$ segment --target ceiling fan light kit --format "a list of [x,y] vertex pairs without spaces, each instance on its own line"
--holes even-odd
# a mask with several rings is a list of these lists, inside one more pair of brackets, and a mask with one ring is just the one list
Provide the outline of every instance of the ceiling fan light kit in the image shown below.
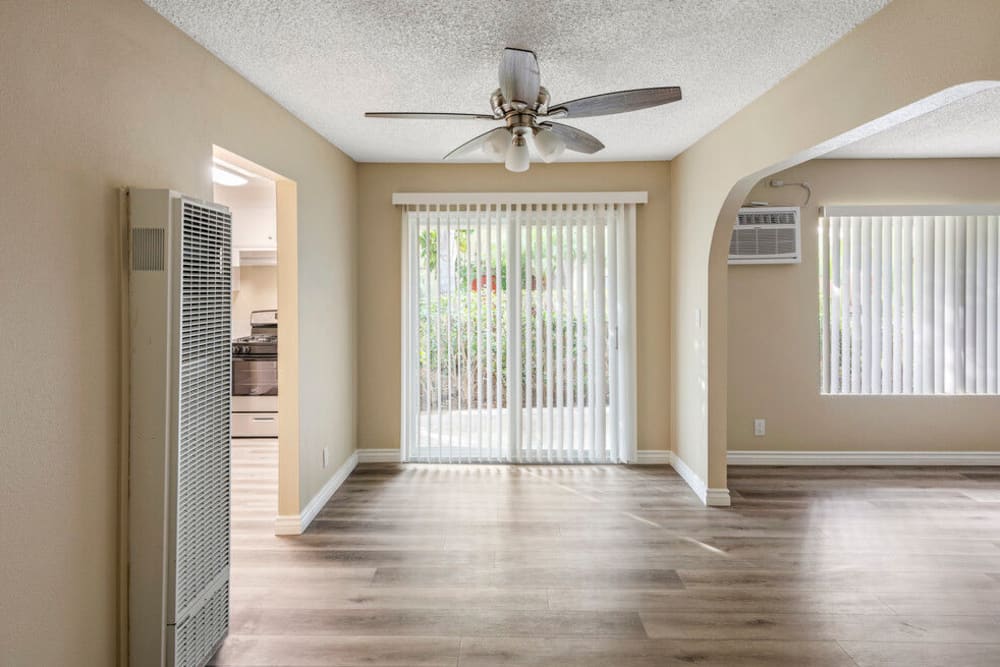
[[554,161],[567,150],[588,154],[601,151],[605,147],[597,138],[572,126],[551,122],[555,119],[591,117],[628,112],[667,104],[681,99],[681,89],[677,87],[659,87],[612,92],[551,105],[549,91],[541,86],[537,57],[532,51],[508,48],[503,51],[499,71],[500,87],[493,92],[490,98],[493,115],[452,113],[398,112],[369,112],[365,117],[384,118],[466,120],[488,120],[502,122],[503,126],[492,129],[468,141],[444,156],[445,160],[465,155],[480,150],[494,160],[503,160],[507,169],[513,172],[524,172],[530,167],[529,139],[541,158],[547,162]]
[[526,139],[522,134],[515,134],[511,144],[507,150],[505,160],[505,165],[508,170],[512,172],[522,172],[527,171],[530,165],[530,155]]

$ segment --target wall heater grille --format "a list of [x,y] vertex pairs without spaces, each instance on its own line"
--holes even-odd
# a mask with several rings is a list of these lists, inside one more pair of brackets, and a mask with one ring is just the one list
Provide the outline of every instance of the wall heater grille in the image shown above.
[[229,565],[229,446],[231,362],[230,221],[228,212],[207,207],[182,199],[182,253],[180,401],[177,473],[177,534],[176,599],[177,617],[182,618],[195,611],[193,607],[199,595]]
[[[130,424],[130,664],[169,667],[202,667],[211,657],[228,630],[230,417],[231,219],[228,209],[161,190],[130,190],[131,272],[129,276],[131,347]],[[159,270],[146,268],[156,264],[156,250],[163,262]]]

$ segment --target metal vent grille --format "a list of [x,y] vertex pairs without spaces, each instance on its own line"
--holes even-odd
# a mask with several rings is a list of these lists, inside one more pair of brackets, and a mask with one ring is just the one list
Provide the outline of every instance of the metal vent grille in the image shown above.
[[738,215],[737,223],[739,226],[748,225],[796,225],[796,213],[792,210],[781,210],[779,211],[741,211]]
[[131,267],[133,271],[163,271],[165,259],[165,228],[132,228],[131,233]]
[[800,209],[796,207],[760,207],[739,209],[730,242],[729,257],[729,264],[774,264],[797,263],[801,260]]
[[215,650],[224,633],[220,634],[218,629],[228,627],[229,585],[226,581],[200,608],[197,613],[176,626],[174,636],[174,667],[202,667]]
[[[212,611],[220,598],[215,588],[226,585],[229,560],[229,481],[231,346],[230,340],[231,300],[231,215],[182,198],[182,239],[179,433],[177,465],[177,494],[175,612],[177,627],[177,655],[182,653],[181,641],[208,650],[225,635],[228,624],[228,606]],[[201,664],[209,656],[193,653],[186,643],[183,654],[195,656],[191,661],[178,660],[176,665]]]
[[748,229],[735,229],[730,242],[729,254],[744,256],[792,254],[796,252],[796,230],[788,228],[770,229],[748,228]]

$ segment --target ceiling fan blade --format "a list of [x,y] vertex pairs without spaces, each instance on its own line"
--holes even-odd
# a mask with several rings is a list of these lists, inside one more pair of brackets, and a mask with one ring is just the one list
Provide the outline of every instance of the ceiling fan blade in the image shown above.
[[548,128],[566,144],[566,149],[582,153],[591,154],[595,153],[605,148],[604,144],[595,137],[586,132],[574,127],[558,123],[550,122],[540,124],[544,127]]
[[461,156],[480,148],[490,140],[496,133],[506,133],[509,137],[510,131],[505,127],[497,127],[473,138],[445,155],[443,159],[448,159]]
[[549,114],[554,115],[561,111],[561,116],[576,118],[598,116],[629,112],[662,105],[680,100],[682,96],[680,87],[656,87],[612,92],[578,99],[549,106]]
[[499,77],[500,87],[505,99],[508,103],[521,102],[532,107],[538,99],[540,84],[540,76],[538,64],[535,53],[531,51],[511,48],[504,48],[499,69]]
[[364,115],[369,118],[392,118],[405,119],[428,120],[490,120],[495,121],[499,119],[491,115],[479,114],[420,112],[366,112]]

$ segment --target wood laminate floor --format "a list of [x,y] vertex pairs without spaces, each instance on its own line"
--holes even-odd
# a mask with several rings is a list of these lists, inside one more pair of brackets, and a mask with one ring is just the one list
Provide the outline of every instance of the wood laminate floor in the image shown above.
[[276,499],[276,446],[265,441],[237,441],[233,450],[232,632],[212,664],[222,666],[520,666],[647,667],[663,665],[763,666],[1000,665],[1000,468],[729,468],[733,508],[705,509],[670,467],[360,465],[302,536],[281,538],[272,536]]

